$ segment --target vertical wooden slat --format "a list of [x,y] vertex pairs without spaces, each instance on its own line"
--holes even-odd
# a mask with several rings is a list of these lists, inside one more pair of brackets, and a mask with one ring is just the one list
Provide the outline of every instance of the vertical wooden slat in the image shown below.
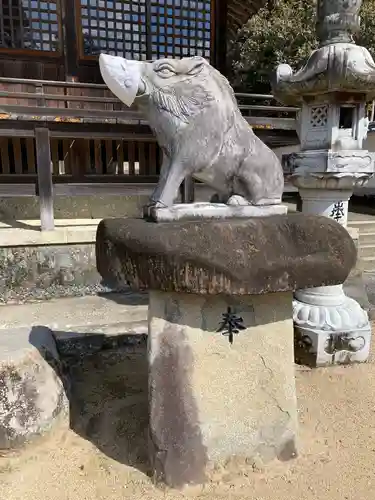
[[31,174],[36,172],[35,157],[35,139],[33,138],[27,138],[26,141],[27,161],[27,173]]
[[56,139],[52,138],[50,142],[51,144],[51,158],[53,166],[53,174],[57,176],[59,175],[59,162],[58,143],[58,139]]
[[70,141],[69,148],[69,157],[71,165],[71,172],[74,178],[78,180],[82,177],[81,166],[81,156],[82,152],[83,152],[81,148],[82,144],[82,140],[75,139]]
[[97,174],[101,174],[103,173],[102,162],[101,151],[102,153],[102,145],[101,140],[94,140],[95,156],[95,173]]
[[82,139],[76,142],[78,157],[78,161],[79,175],[81,179],[90,172],[90,143],[88,139]]
[[148,165],[146,162],[145,151],[145,147],[147,147],[147,143],[146,143],[139,141],[137,145],[138,147],[139,168],[139,174],[142,175],[148,175]]
[[10,172],[9,157],[8,138],[4,138],[0,139],[0,148],[2,167],[2,173],[5,174],[9,174]]
[[129,175],[135,175],[135,145],[133,141],[129,141],[128,144],[128,153],[129,171]]
[[157,163],[157,143],[155,142],[150,142],[149,145],[149,174],[152,175],[156,175],[158,166]]
[[106,164],[106,173],[109,174],[115,174],[115,165],[113,155],[113,141],[111,140],[106,140],[105,143]]
[[35,131],[36,146],[38,181],[38,190],[40,206],[41,231],[54,230],[53,192],[53,187],[51,167],[51,162],[50,139],[49,130],[45,128],[37,128]]
[[63,158],[64,162],[65,174],[71,174],[72,172],[71,166],[70,147],[70,142],[72,142],[68,139],[64,139],[62,142],[63,152]]
[[124,141],[123,142],[122,140],[117,142],[117,157],[118,169],[118,173],[119,175],[123,175],[124,173]]
[[21,141],[20,137],[15,137],[12,139],[14,156],[15,168],[15,173],[17,174],[21,174],[23,173],[22,162]]

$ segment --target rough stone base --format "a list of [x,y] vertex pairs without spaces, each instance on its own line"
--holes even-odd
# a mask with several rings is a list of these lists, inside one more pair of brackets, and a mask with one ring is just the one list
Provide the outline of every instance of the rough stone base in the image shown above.
[[[57,416],[67,411],[68,405],[64,387],[61,379],[62,371],[59,357],[51,330],[44,327],[34,327],[30,330],[1,332],[0,343],[0,448],[11,448],[23,443],[27,439],[50,428]],[[19,338],[23,336],[23,343]],[[20,348],[22,342],[24,347]]]
[[[153,471],[157,480],[161,480],[174,487],[181,487],[186,484],[205,482],[212,465],[224,463],[230,459],[256,459],[267,462],[273,459],[287,460],[296,456],[296,439],[297,417],[294,371],[292,307],[292,293],[276,293],[260,296],[247,296],[235,298],[221,295],[207,296],[151,291],[149,307],[149,401],[150,423],[150,454]],[[226,312],[234,313],[238,321],[232,344],[229,336],[219,331]]]

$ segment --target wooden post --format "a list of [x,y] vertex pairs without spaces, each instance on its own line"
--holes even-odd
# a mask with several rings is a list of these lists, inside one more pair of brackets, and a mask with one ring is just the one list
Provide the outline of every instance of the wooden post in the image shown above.
[[35,131],[37,165],[38,183],[38,190],[40,206],[41,231],[54,230],[53,190],[51,163],[50,140],[49,130],[46,128],[36,128]]
[[185,179],[181,185],[181,197],[182,203],[193,203],[195,194],[194,191],[194,178],[190,177],[185,178]]

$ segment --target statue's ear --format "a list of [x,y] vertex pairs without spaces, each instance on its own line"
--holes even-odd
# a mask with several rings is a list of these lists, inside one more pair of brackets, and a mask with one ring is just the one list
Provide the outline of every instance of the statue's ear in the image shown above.
[[161,111],[166,111],[185,123],[188,123],[190,118],[196,114],[209,104],[210,101],[214,100],[213,94],[203,87],[203,85],[188,86],[182,82],[172,87],[167,86],[155,90],[151,93],[150,97],[157,108]]

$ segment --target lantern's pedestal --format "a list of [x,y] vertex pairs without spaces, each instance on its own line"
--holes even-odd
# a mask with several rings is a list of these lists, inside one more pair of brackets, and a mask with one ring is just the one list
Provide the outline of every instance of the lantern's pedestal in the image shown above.
[[342,285],[326,287],[321,287],[296,291],[293,303],[296,343],[296,360],[313,366],[325,366],[333,364],[342,364],[366,361],[369,355],[371,336],[371,327],[367,314],[356,301],[348,297],[344,293]]
[[[152,291],[150,295],[149,312],[149,371],[150,435],[152,468],[158,478],[162,478],[169,484],[177,486],[189,482],[204,481],[211,464],[225,464],[229,458],[260,458],[264,463],[276,458],[287,460],[296,456],[297,407],[294,375],[293,324],[291,312],[292,293],[277,293],[260,296],[228,297]],[[228,334],[231,321],[238,332],[233,334],[233,344]],[[227,312],[227,324],[219,331],[222,320]]]
[[150,458],[154,477],[174,487],[203,482],[209,476],[212,466],[239,460],[288,460],[296,455],[296,437],[297,417],[293,355],[292,293],[295,289],[340,283],[345,280],[355,262],[356,253],[354,244],[346,230],[327,218],[292,214],[244,220],[154,223],[133,219],[113,219],[102,221],[98,228],[96,247],[98,269],[104,279],[121,284],[128,283],[135,289],[149,289],[149,345],[148,349],[149,381]]

